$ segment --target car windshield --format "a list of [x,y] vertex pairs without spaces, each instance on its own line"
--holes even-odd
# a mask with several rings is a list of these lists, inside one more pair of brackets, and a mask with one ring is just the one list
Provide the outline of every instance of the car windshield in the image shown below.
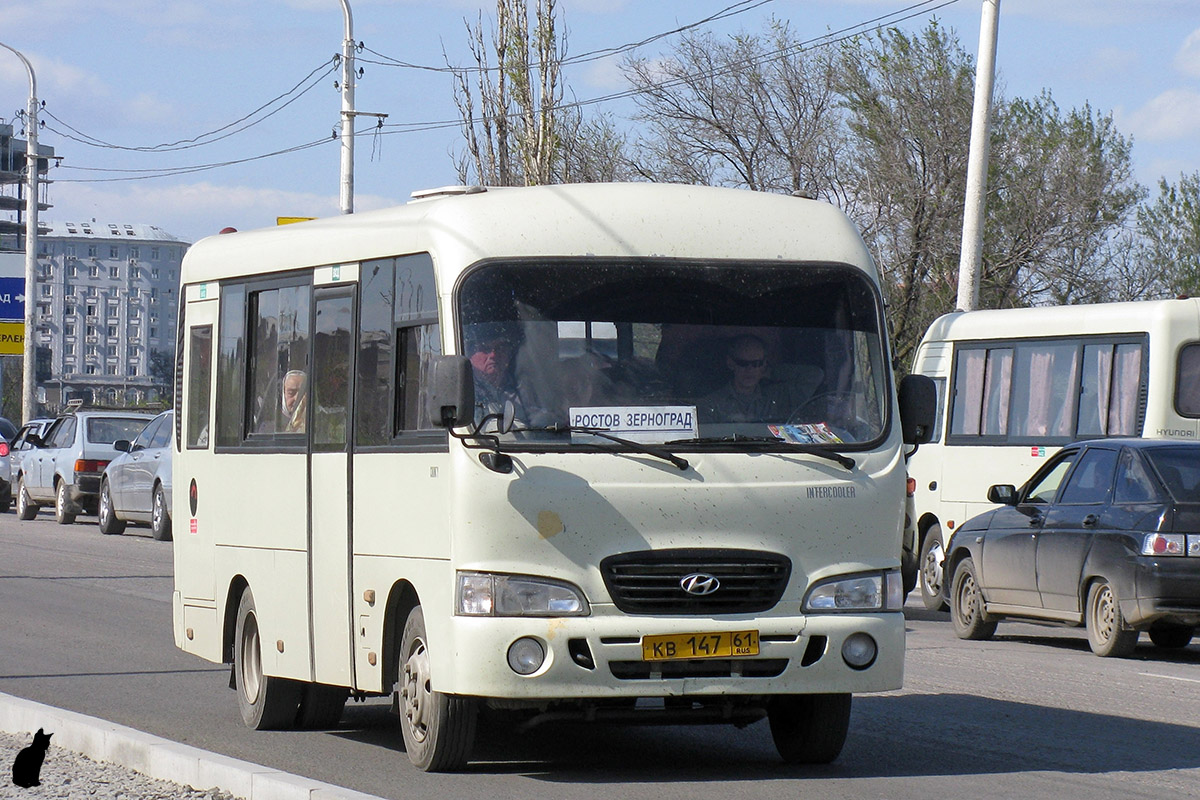
[[581,260],[488,263],[466,275],[458,296],[463,350],[473,364],[478,421],[513,401],[518,422],[505,443],[610,444],[579,429],[588,427],[640,441],[707,444],[752,441],[837,445],[877,440],[888,425],[887,378],[877,293],[862,271],[842,265],[750,262],[609,261]]
[[1188,446],[1149,448],[1143,451],[1162,479],[1175,501],[1185,503],[1200,503],[1200,448]]
[[149,420],[142,418],[89,418],[86,424],[87,438],[89,442],[100,444],[112,444],[119,439],[133,440],[146,426]]

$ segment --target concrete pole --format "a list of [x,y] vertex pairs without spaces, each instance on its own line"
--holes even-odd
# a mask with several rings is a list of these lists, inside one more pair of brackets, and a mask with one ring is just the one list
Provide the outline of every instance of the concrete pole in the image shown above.
[[347,0],[340,0],[343,8],[345,30],[343,47],[341,93],[342,97],[340,208],[342,214],[353,214],[354,172],[354,131],[355,123],[354,92],[355,84],[354,55],[356,47],[352,29],[352,12]]
[[983,5],[969,152],[959,273],[957,308],[963,311],[975,310],[979,304],[979,282],[985,215],[991,119],[1000,0],[983,0]]
[[35,74],[32,66],[25,56],[8,45],[0,42],[0,46],[16,54],[27,70],[30,86],[27,113],[27,137],[26,162],[27,177],[26,200],[24,338],[22,406],[22,420],[27,421],[36,416],[35,381],[36,348],[35,343],[35,299],[38,240],[38,106]]

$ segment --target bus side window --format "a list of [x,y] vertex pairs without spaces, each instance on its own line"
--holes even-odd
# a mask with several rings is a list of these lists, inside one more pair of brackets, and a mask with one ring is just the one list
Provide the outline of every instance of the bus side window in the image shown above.
[[186,440],[187,448],[207,448],[209,442],[212,347],[212,325],[193,327],[189,335],[189,358],[190,370],[187,393],[188,403],[188,414]]
[[398,329],[396,333],[396,350],[400,355],[397,366],[396,387],[396,407],[397,435],[401,435],[406,431],[420,431],[437,430],[429,418],[425,400],[428,383],[428,371],[432,356],[441,354],[439,325],[435,323]]
[[311,307],[311,286],[299,285],[264,290],[250,294],[252,312],[249,347],[250,361],[249,368],[253,402],[249,408],[248,433],[268,435],[304,434],[306,430],[308,377],[309,331]]
[[1181,415],[1191,417],[1200,417],[1200,344],[1189,344],[1181,349],[1178,365],[1175,403],[1178,411]]

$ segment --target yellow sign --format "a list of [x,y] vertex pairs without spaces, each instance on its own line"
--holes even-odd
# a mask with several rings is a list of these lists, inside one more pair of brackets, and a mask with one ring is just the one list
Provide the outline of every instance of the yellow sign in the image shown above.
[[24,322],[0,322],[0,355],[22,355],[24,351]]
[[277,217],[277,225],[284,225],[297,223],[317,219],[312,217]]

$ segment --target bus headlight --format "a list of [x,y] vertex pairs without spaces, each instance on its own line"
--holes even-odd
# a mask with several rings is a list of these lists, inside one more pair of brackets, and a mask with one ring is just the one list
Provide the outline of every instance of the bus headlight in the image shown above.
[[456,614],[468,616],[528,616],[539,617],[584,616],[590,614],[590,608],[581,591],[568,583],[540,577],[468,572],[458,572],[457,580]]
[[901,573],[895,570],[883,573],[838,577],[827,579],[818,583],[811,588],[803,606],[805,612],[901,611],[903,604],[903,585]]

